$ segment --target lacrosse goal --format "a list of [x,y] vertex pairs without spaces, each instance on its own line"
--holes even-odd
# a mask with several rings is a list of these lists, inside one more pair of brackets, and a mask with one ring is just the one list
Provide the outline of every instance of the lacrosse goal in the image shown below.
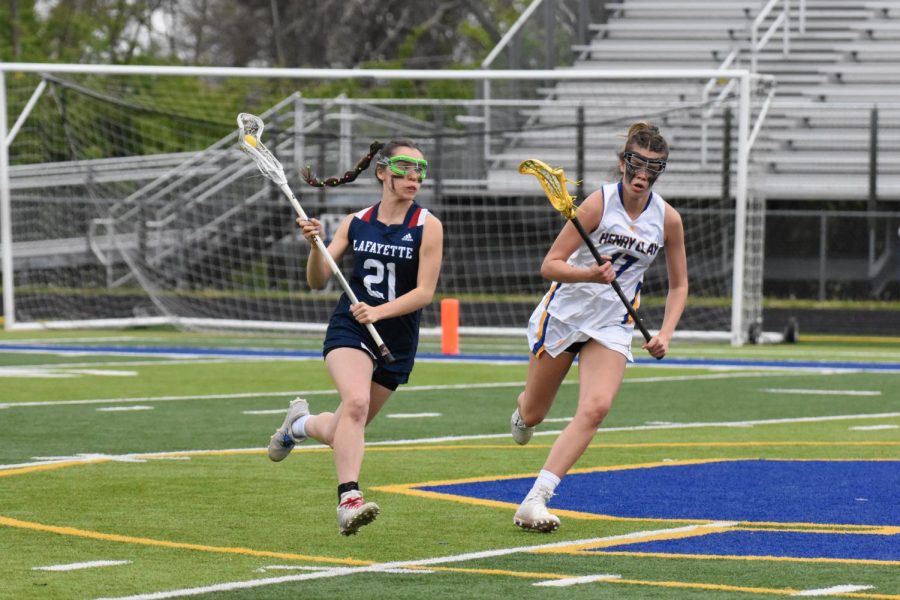
[[[345,172],[374,141],[399,136],[416,138],[429,160],[429,176],[418,198],[445,223],[445,257],[438,294],[459,299],[461,334],[520,334],[547,284],[539,275],[540,261],[563,223],[535,185],[516,172],[521,160],[533,157],[562,168],[581,185],[571,191],[580,198],[615,177],[616,153],[631,122],[654,121],[671,143],[670,167],[654,188],[684,216],[692,296],[677,334],[743,343],[760,321],[764,201],[755,188],[754,155],[766,142],[755,122],[764,98],[758,80],[742,69],[629,72],[596,70],[516,71],[291,70],[0,64],[0,210],[5,328],[9,329],[114,326],[167,323],[186,328],[322,331],[340,288],[318,292],[307,289],[304,274],[308,246],[296,229],[291,206],[239,151],[234,117],[243,111],[262,115],[267,125],[268,146],[283,164],[288,181],[309,214],[328,224],[379,200],[374,177],[364,172],[355,183],[335,189],[308,188],[299,175],[306,165],[323,176]],[[645,276],[642,310],[651,331],[661,323],[666,284],[662,257]],[[426,333],[440,324],[437,302],[422,314]],[[710,80],[726,92],[717,97],[704,91]]]

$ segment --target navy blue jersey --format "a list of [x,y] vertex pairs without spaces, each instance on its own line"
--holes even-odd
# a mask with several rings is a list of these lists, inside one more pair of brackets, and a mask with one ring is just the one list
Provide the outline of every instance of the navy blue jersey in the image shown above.
[[[355,213],[349,226],[348,237],[353,256],[353,267],[348,282],[360,302],[375,306],[388,302],[409,292],[418,285],[419,253],[428,210],[415,203],[410,206],[402,224],[386,225],[376,220],[380,203]],[[411,313],[377,322],[375,327],[398,362],[408,366],[395,365],[410,371],[418,342],[421,308]],[[331,319],[328,330],[347,329],[351,324],[377,358],[377,349],[364,326],[355,321],[349,311],[350,301],[346,294],[342,294]],[[330,334],[326,338],[326,351],[337,344],[336,336]],[[351,345],[342,341],[341,346]]]

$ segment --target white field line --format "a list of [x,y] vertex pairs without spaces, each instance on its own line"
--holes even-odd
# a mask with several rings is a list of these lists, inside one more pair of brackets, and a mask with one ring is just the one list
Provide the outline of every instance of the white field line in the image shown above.
[[562,579],[547,580],[534,583],[531,585],[541,587],[567,587],[587,583],[591,583],[599,581],[620,579],[622,575],[616,574],[601,574],[599,575],[593,575],[574,577]]
[[791,595],[796,596],[829,596],[839,594],[849,593],[867,590],[874,589],[874,586],[868,585],[855,585],[850,584],[846,585],[840,585],[827,588],[799,591]]
[[[251,392],[226,394],[195,395],[92,399],[0,403],[0,409],[70,405],[129,403],[182,401],[216,399],[233,399],[267,397],[332,395],[338,393],[333,389],[325,390],[300,390],[277,392]],[[754,377],[778,377],[807,375],[807,372],[760,372],[749,371],[745,372],[720,373],[677,376],[643,377],[623,380],[627,384],[715,380]],[[515,388],[524,386],[524,381],[473,384],[462,384],[407,386],[398,388],[397,392],[402,393],[464,389]],[[577,385],[577,381],[564,381],[563,385]]]
[[[767,345],[764,350],[755,355],[750,352],[740,358],[747,360],[763,360],[775,358],[810,360],[834,360],[845,361],[849,358],[861,358],[892,362],[900,359],[900,352],[878,349],[880,350],[825,350],[821,348],[812,349],[805,351],[796,347],[779,348]],[[733,356],[734,352],[732,348],[712,348],[694,349],[682,346],[677,349],[677,358],[700,358],[725,356]]]
[[98,561],[64,564],[36,567],[32,567],[32,570],[49,571],[68,571],[92,568],[131,564],[132,561],[126,560],[98,560]]
[[142,341],[160,341],[162,338],[146,338],[134,336],[120,335],[115,336],[81,337],[59,337],[55,338],[51,337],[45,338],[26,338],[15,340],[8,340],[9,343],[13,343],[25,345],[32,344],[36,345],[57,343],[72,343],[77,342],[81,343],[88,342],[96,342],[100,341],[107,342],[115,341],[120,342],[141,340]]
[[153,410],[156,408],[151,406],[137,405],[133,405],[131,406],[123,406],[101,407],[96,409],[96,411],[101,412],[115,412],[138,411],[142,411]]
[[[670,423],[661,424],[615,427],[601,427],[598,431],[599,435],[608,432],[625,432],[636,431],[726,427],[724,428],[743,427],[750,427],[758,425],[773,425],[799,423],[809,423],[847,420],[889,418],[900,417],[900,412],[886,413],[823,416],[737,421],[708,422]],[[367,443],[368,446],[403,445],[489,439],[500,439],[509,438],[509,432],[498,434],[487,434],[463,436],[454,436],[401,440],[392,440]],[[554,430],[550,431],[535,431],[534,436],[542,436],[559,435],[563,430]]]
[[443,413],[431,412],[424,412],[420,413],[393,413],[384,415],[388,418],[401,419],[429,418],[437,417],[441,417]]
[[53,368],[37,367],[0,367],[0,378],[67,378],[80,377],[84,375],[114,377],[135,377],[139,374],[135,371],[87,369]]
[[328,578],[371,572],[388,572],[393,570],[421,566],[429,566],[489,558],[575,545],[604,543],[612,541],[642,539],[643,538],[713,528],[729,527],[737,524],[732,522],[717,522],[661,530],[637,532],[628,534],[589,539],[564,541],[546,544],[491,550],[417,560],[397,561],[385,563],[378,563],[363,567],[338,567],[321,571],[270,578],[222,583],[208,586],[133,595],[122,597],[96,599],[99,600],[159,600],[246,589],[299,581]]
[[[679,423],[669,423],[611,428],[601,427],[597,433],[697,428],[736,427],[750,427],[758,425],[771,425],[849,420],[892,418],[900,417],[900,412],[886,413],[820,416],[746,421]],[[180,459],[189,456],[215,455],[228,453],[243,454],[261,450],[261,447],[208,450],[188,450],[134,453],[121,455],[103,454],[82,454],[70,456],[34,457],[35,462],[14,464],[0,465],[0,471],[76,461],[105,460],[121,462],[142,462],[146,460],[171,458],[175,454]],[[508,439],[509,432],[498,434],[483,434],[366,442],[366,447],[428,444],[496,439]],[[311,444],[294,449],[298,452],[324,448],[324,444]],[[535,431],[535,436],[559,435],[563,430]]]
[[175,359],[155,360],[140,360],[106,361],[75,363],[68,362],[62,363],[47,363],[39,365],[32,365],[28,368],[66,369],[70,368],[115,367],[154,366],[217,364],[232,362],[227,357],[219,358],[186,359],[182,360]]
[[865,431],[883,430],[892,429],[896,429],[900,428],[900,426],[896,425],[888,424],[884,424],[880,425],[860,426],[849,427],[848,430]]
[[839,390],[817,389],[783,388],[764,388],[758,391],[767,393],[780,394],[815,395],[829,395],[852,396],[880,396],[882,391],[852,390]]
[[277,397],[282,396],[289,396],[301,394],[307,396],[336,394],[336,390],[304,390],[300,391],[272,392],[254,392],[227,394],[170,396],[95,399],[73,400],[43,401],[0,404],[0,409],[27,407],[35,407],[104,404],[151,402],[185,401],[196,400],[223,399],[256,398],[263,396]]
[[[322,571],[331,569],[333,567],[315,566],[289,565],[273,565],[257,568],[254,572],[265,572],[271,570],[296,571]],[[402,574],[430,574],[435,572],[431,570],[415,569],[387,569],[383,571],[387,573]]]
[[[161,351],[151,348],[136,348],[129,350],[86,349],[78,351],[69,350],[62,347],[55,349],[40,348],[28,349],[19,348],[11,349],[0,347],[0,353],[49,355],[74,357],[91,356],[148,357],[157,357],[174,361],[178,359],[197,360],[208,358],[210,353],[224,349],[218,348],[203,349],[199,348],[192,348],[187,352],[174,349],[170,351]],[[322,360],[320,355],[311,355],[307,356],[294,354],[277,355],[236,354],[218,357],[227,361],[301,361]],[[253,351],[255,348],[241,348],[238,350]]]

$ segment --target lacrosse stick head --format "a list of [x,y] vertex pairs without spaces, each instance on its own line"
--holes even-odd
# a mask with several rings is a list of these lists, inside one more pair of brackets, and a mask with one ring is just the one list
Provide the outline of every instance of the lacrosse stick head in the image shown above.
[[283,167],[280,163],[262,142],[261,137],[264,127],[262,119],[257,116],[247,113],[240,113],[237,117],[239,146],[242,151],[253,158],[261,173],[278,185],[286,184],[286,178]]
[[573,197],[569,195],[566,186],[567,179],[562,168],[554,168],[537,159],[527,159],[519,165],[518,171],[523,174],[530,174],[536,177],[544,190],[551,205],[568,219],[575,218],[576,210]]

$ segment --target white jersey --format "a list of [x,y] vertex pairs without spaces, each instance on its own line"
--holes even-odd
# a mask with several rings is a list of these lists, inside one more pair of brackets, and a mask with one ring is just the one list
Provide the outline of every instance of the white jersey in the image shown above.
[[[664,227],[665,203],[662,197],[651,191],[646,207],[636,219],[631,219],[625,210],[621,197],[621,183],[611,183],[600,188],[604,203],[602,217],[598,227],[588,235],[601,255],[611,256],[616,273],[616,281],[636,309],[640,304],[640,293],[644,274],[664,245]],[[557,319],[600,341],[607,339],[619,345],[626,344],[630,347],[634,324],[621,300],[611,285],[591,282],[567,283],[562,284],[554,282],[533,316],[538,342],[548,320],[547,316]],[[597,262],[586,245],[582,244],[566,261],[573,266],[588,267]]]

